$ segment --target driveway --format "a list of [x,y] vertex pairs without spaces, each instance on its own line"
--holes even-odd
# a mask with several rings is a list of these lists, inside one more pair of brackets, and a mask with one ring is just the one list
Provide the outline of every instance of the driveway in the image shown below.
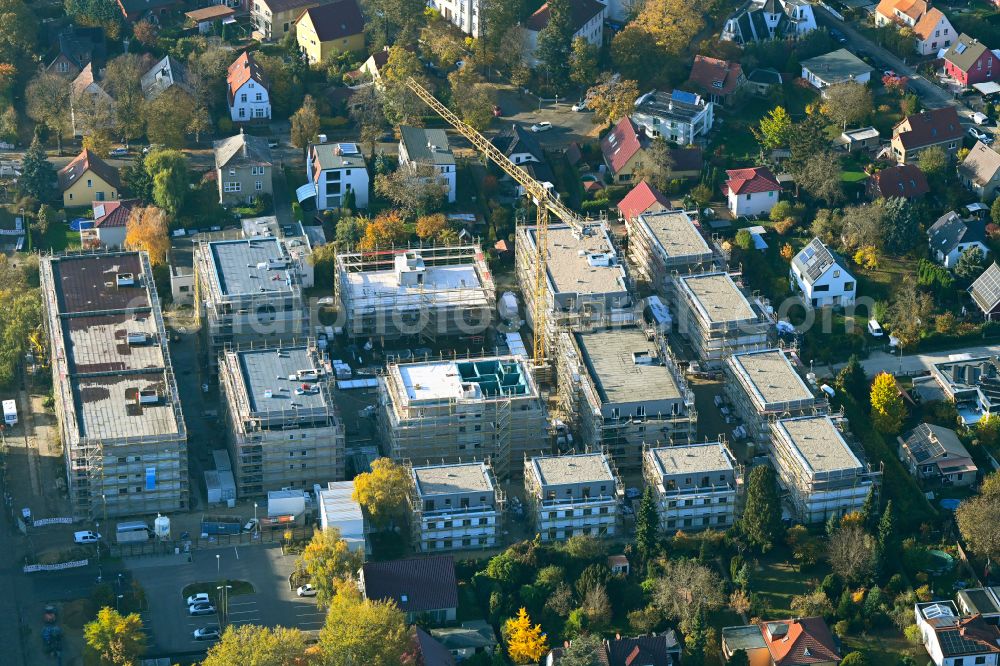
[[193,583],[210,583],[224,579],[249,581],[255,590],[253,594],[231,597],[228,607],[228,623],[238,625],[289,626],[312,632],[322,627],[325,615],[317,609],[314,599],[300,599],[289,589],[287,579],[294,568],[295,556],[283,556],[280,547],[255,546],[244,548],[224,548],[194,551],[190,563],[184,555],[125,560],[135,578],[144,588],[149,604],[148,610],[143,613],[143,621],[150,639],[151,653],[164,656],[189,652],[208,648],[209,643],[193,640],[193,630],[212,624],[220,624],[219,615],[191,617],[188,613],[182,594],[184,587]]

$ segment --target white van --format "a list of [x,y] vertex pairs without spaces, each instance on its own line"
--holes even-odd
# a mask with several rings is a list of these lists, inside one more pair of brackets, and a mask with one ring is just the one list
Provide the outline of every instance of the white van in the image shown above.
[[882,337],[884,333],[880,325],[875,318],[869,320],[867,327],[869,333],[874,337]]
[[974,122],[979,125],[985,125],[989,124],[989,117],[981,112],[975,112],[970,116]]
[[6,426],[11,427],[17,424],[18,420],[16,404],[15,400],[11,399],[2,401],[2,408],[4,423]]

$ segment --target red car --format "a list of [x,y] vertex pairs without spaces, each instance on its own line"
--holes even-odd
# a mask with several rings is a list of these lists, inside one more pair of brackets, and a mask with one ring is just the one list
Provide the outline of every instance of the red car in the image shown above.
[[494,105],[492,110],[493,112],[493,116],[498,118],[502,116],[502,110],[500,106],[496,105]]

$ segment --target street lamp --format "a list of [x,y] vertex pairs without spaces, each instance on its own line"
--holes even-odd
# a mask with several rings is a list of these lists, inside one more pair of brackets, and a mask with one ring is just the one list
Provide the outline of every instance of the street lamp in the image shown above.
[[217,573],[221,571],[221,559],[220,554],[216,554],[217,564]]
[[116,597],[116,612],[119,611],[120,607],[119,602],[123,599],[124,595],[120,594],[119,593]]
[[254,505],[254,515],[255,527],[256,525],[257,519],[257,515],[258,503],[254,501],[253,507]]
[[228,591],[232,589],[232,585],[221,585],[216,588],[220,593],[221,602],[220,625],[226,625],[228,618]]

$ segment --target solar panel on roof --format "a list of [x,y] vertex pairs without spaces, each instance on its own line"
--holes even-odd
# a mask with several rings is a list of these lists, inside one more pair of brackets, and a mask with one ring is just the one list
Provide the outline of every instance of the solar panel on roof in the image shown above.
[[346,155],[355,155],[359,154],[359,150],[357,144],[353,143],[340,143],[341,154]]
[[955,48],[956,54],[962,55],[961,54],[967,49],[967,45],[963,42],[958,43]]
[[674,90],[671,95],[671,100],[691,104],[696,104],[698,97],[696,94],[686,91]]

